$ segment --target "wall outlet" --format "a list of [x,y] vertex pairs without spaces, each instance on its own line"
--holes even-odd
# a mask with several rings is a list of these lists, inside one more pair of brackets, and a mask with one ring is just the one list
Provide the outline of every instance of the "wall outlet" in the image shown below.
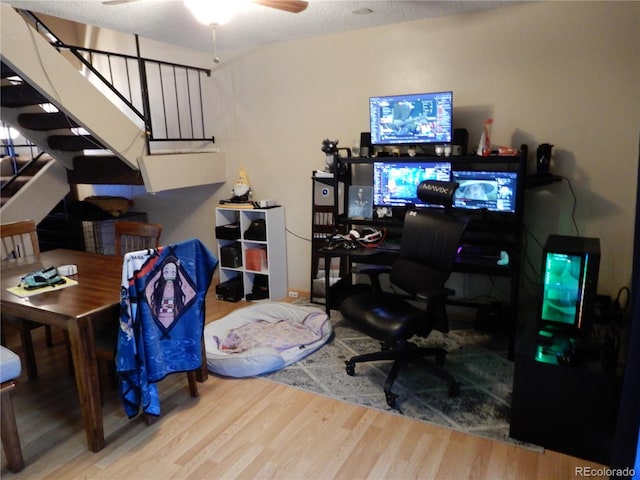
[[288,294],[289,297],[292,298],[297,298],[299,297],[299,293],[294,291],[289,291]]

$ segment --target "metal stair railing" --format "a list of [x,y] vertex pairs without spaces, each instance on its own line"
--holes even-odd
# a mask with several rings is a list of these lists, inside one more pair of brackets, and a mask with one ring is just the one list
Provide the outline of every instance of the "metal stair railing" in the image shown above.
[[[150,142],[206,141],[215,142],[215,136],[206,137],[202,93],[202,75],[211,76],[211,70],[197,67],[145,58],[141,57],[139,39],[135,34],[136,56],[117,53],[65,44],[39,19],[31,11],[19,10],[35,26],[37,31],[46,37],[54,48],[61,50],[67,50],[77,59],[142,121],[147,134],[146,143],[147,154],[151,153]],[[163,110],[152,116],[150,104],[150,94],[155,99],[159,99]],[[154,90],[150,92],[150,80],[148,72],[157,69],[158,76],[154,78],[158,84]],[[124,90],[117,88],[115,76],[124,76],[126,83]],[[136,79],[138,84],[141,98],[135,99],[132,87]],[[175,101],[175,110],[169,107],[167,99],[172,92]],[[200,112],[194,112],[192,96],[199,100]],[[134,80],[132,70],[137,70],[138,76]],[[182,124],[188,122],[188,129]]]
[[[33,143],[25,138],[26,143],[22,143],[16,144],[11,135],[11,127],[4,122],[0,120],[0,150],[2,157],[9,157],[11,162],[11,174],[9,179],[0,185],[0,190],[5,190],[11,187],[14,182],[30,167],[46,153],[41,150]],[[19,167],[17,160],[20,155],[16,149],[23,151],[28,150],[30,159]]]

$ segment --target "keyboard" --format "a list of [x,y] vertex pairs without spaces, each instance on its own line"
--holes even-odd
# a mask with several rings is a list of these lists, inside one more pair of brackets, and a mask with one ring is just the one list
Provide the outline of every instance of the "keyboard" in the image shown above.
[[376,248],[378,249],[395,251],[399,251],[401,247],[401,239],[399,238],[385,238],[383,241],[378,244]]

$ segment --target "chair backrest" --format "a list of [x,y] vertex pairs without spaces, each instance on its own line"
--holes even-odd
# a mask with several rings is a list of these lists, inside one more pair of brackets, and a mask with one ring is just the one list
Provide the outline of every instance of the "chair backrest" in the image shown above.
[[445,210],[435,209],[409,210],[405,215],[399,259],[393,265],[390,278],[391,282],[404,290],[413,294],[419,291],[441,288],[450,275],[467,222],[452,215]]
[[158,248],[162,229],[161,224],[131,221],[117,221],[115,224],[115,249],[116,255],[122,256],[126,253],[151,248]]
[[25,220],[0,225],[1,249],[1,258],[3,262],[13,259],[34,255],[36,256],[40,254],[40,250],[35,222],[32,220]]

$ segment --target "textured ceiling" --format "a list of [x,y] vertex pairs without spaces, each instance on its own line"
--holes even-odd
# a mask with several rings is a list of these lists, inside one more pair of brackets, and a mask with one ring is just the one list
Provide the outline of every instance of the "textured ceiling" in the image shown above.
[[[300,13],[294,14],[252,4],[228,23],[217,27],[216,32],[218,51],[230,53],[238,49],[246,49],[270,43],[323,35],[376,26],[500,7],[514,4],[507,1],[392,1],[372,0],[366,1],[310,0],[308,8]],[[181,0],[138,0],[134,2],[115,5],[103,5],[101,0],[0,0],[4,3],[19,8],[127,33],[135,33],[147,38],[205,52],[211,51],[213,43],[211,28],[197,22],[186,8]],[[364,7],[374,11],[367,15],[352,13]]]

